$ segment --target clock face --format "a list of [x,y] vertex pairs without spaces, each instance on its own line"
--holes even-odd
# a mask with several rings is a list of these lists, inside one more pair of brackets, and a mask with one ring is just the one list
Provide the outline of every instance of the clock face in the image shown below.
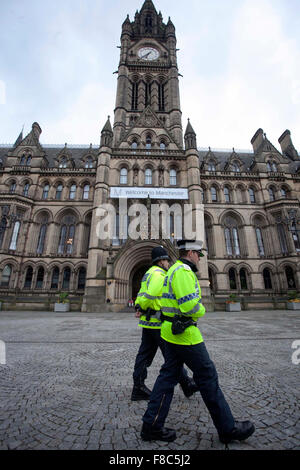
[[159,53],[155,48],[151,47],[143,47],[138,51],[138,55],[140,59],[150,61],[158,59],[159,55]]

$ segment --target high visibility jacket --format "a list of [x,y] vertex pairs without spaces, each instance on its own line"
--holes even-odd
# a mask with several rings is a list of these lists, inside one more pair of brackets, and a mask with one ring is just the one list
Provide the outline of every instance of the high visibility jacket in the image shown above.
[[152,314],[150,319],[148,321],[145,314],[140,316],[139,326],[146,328],[159,329],[161,328],[160,312],[161,304],[161,298],[163,285],[166,274],[166,272],[163,268],[154,265],[146,272],[142,280],[141,287],[136,299],[135,304],[140,306],[145,311],[149,308],[157,312],[156,314]]
[[[183,317],[191,319],[196,322],[198,318],[205,314],[205,308],[202,304],[201,297],[201,291],[198,279],[190,266],[179,259],[168,271],[164,283],[161,302],[161,309],[164,316],[173,318],[177,314],[182,315]],[[204,342],[201,333],[197,326],[192,325],[186,328],[183,333],[174,336],[171,330],[173,324],[169,321],[163,321],[161,329],[161,337],[165,340],[172,343],[183,345],[192,345]]]

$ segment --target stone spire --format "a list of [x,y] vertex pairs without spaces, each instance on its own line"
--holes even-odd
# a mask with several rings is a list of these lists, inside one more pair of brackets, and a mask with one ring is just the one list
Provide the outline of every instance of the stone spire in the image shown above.
[[196,134],[191,124],[189,119],[188,118],[188,122],[184,137],[186,150],[193,149],[197,149]]
[[112,143],[113,135],[113,133],[110,121],[110,116],[108,116],[108,118],[101,132],[101,139],[100,146],[105,146],[110,147]]

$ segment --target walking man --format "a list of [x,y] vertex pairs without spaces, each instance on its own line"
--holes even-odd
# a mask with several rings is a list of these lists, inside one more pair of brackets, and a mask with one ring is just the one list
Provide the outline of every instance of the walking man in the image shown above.
[[[133,375],[133,380],[134,384],[131,397],[131,401],[144,400],[148,400],[152,391],[145,385],[145,380],[147,376],[147,369],[152,363],[156,353],[159,347],[164,357],[164,350],[165,342],[161,340],[160,334],[161,324],[160,316],[161,314],[161,298],[164,280],[169,266],[169,257],[167,252],[161,245],[152,249],[152,266],[143,277],[140,290],[135,303],[136,308],[140,317],[139,326],[142,326],[142,338],[140,347],[136,357]],[[187,372],[181,367],[178,378],[178,381],[186,397],[190,397],[198,389],[194,381],[188,377]]]
[[200,257],[204,256],[202,249],[203,243],[189,240],[180,240],[178,244],[180,258],[168,271],[164,282],[161,305],[163,322],[161,329],[161,335],[165,344],[165,362],[155,383],[146,412],[143,417],[143,424],[141,434],[142,439],[147,441],[156,440],[171,442],[176,439],[176,431],[163,427],[171,405],[175,384],[176,386],[184,363],[193,371],[193,377],[216,428],[221,442],[227,444],[234,440],[243,440],[249,437],[255,430],[254,425],[249,421],[236,422],[218,383],[218,377],[216,369],[208,354],[200,331],[197,326],[197,320],[205,314],[205,308],[202,303],[200,285],[195,274]]

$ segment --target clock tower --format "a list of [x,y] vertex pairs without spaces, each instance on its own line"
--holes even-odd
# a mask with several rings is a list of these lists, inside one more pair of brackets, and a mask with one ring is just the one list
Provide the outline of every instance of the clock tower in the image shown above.
[[[114,121],[114,146],[124,146],[125,140],[129,145],[133,143],[128,138],[128,133],[134,129],[137,122],[141,123],[141,116],[144,123],[154,121],[154,114],[157,121],[161,123],[161,131],[156,136],[161,139],[151,143],[155,145],[168,145],[172,148],[183,149],[183,142],[179,91],[175,28],[170,19],[165,25],[161,13],[157,12],[151,0],[146,0],[140,12],[136,12],[133,23],[128,16],[122,26],[120,53],[120,59],[118,71],[118,81]],[[147,139],[150,146],[149,136],[141,136],[142,140]],[[150,134],[151,140],[155,136]],[[165,139],[162,134],[166,134]]]

